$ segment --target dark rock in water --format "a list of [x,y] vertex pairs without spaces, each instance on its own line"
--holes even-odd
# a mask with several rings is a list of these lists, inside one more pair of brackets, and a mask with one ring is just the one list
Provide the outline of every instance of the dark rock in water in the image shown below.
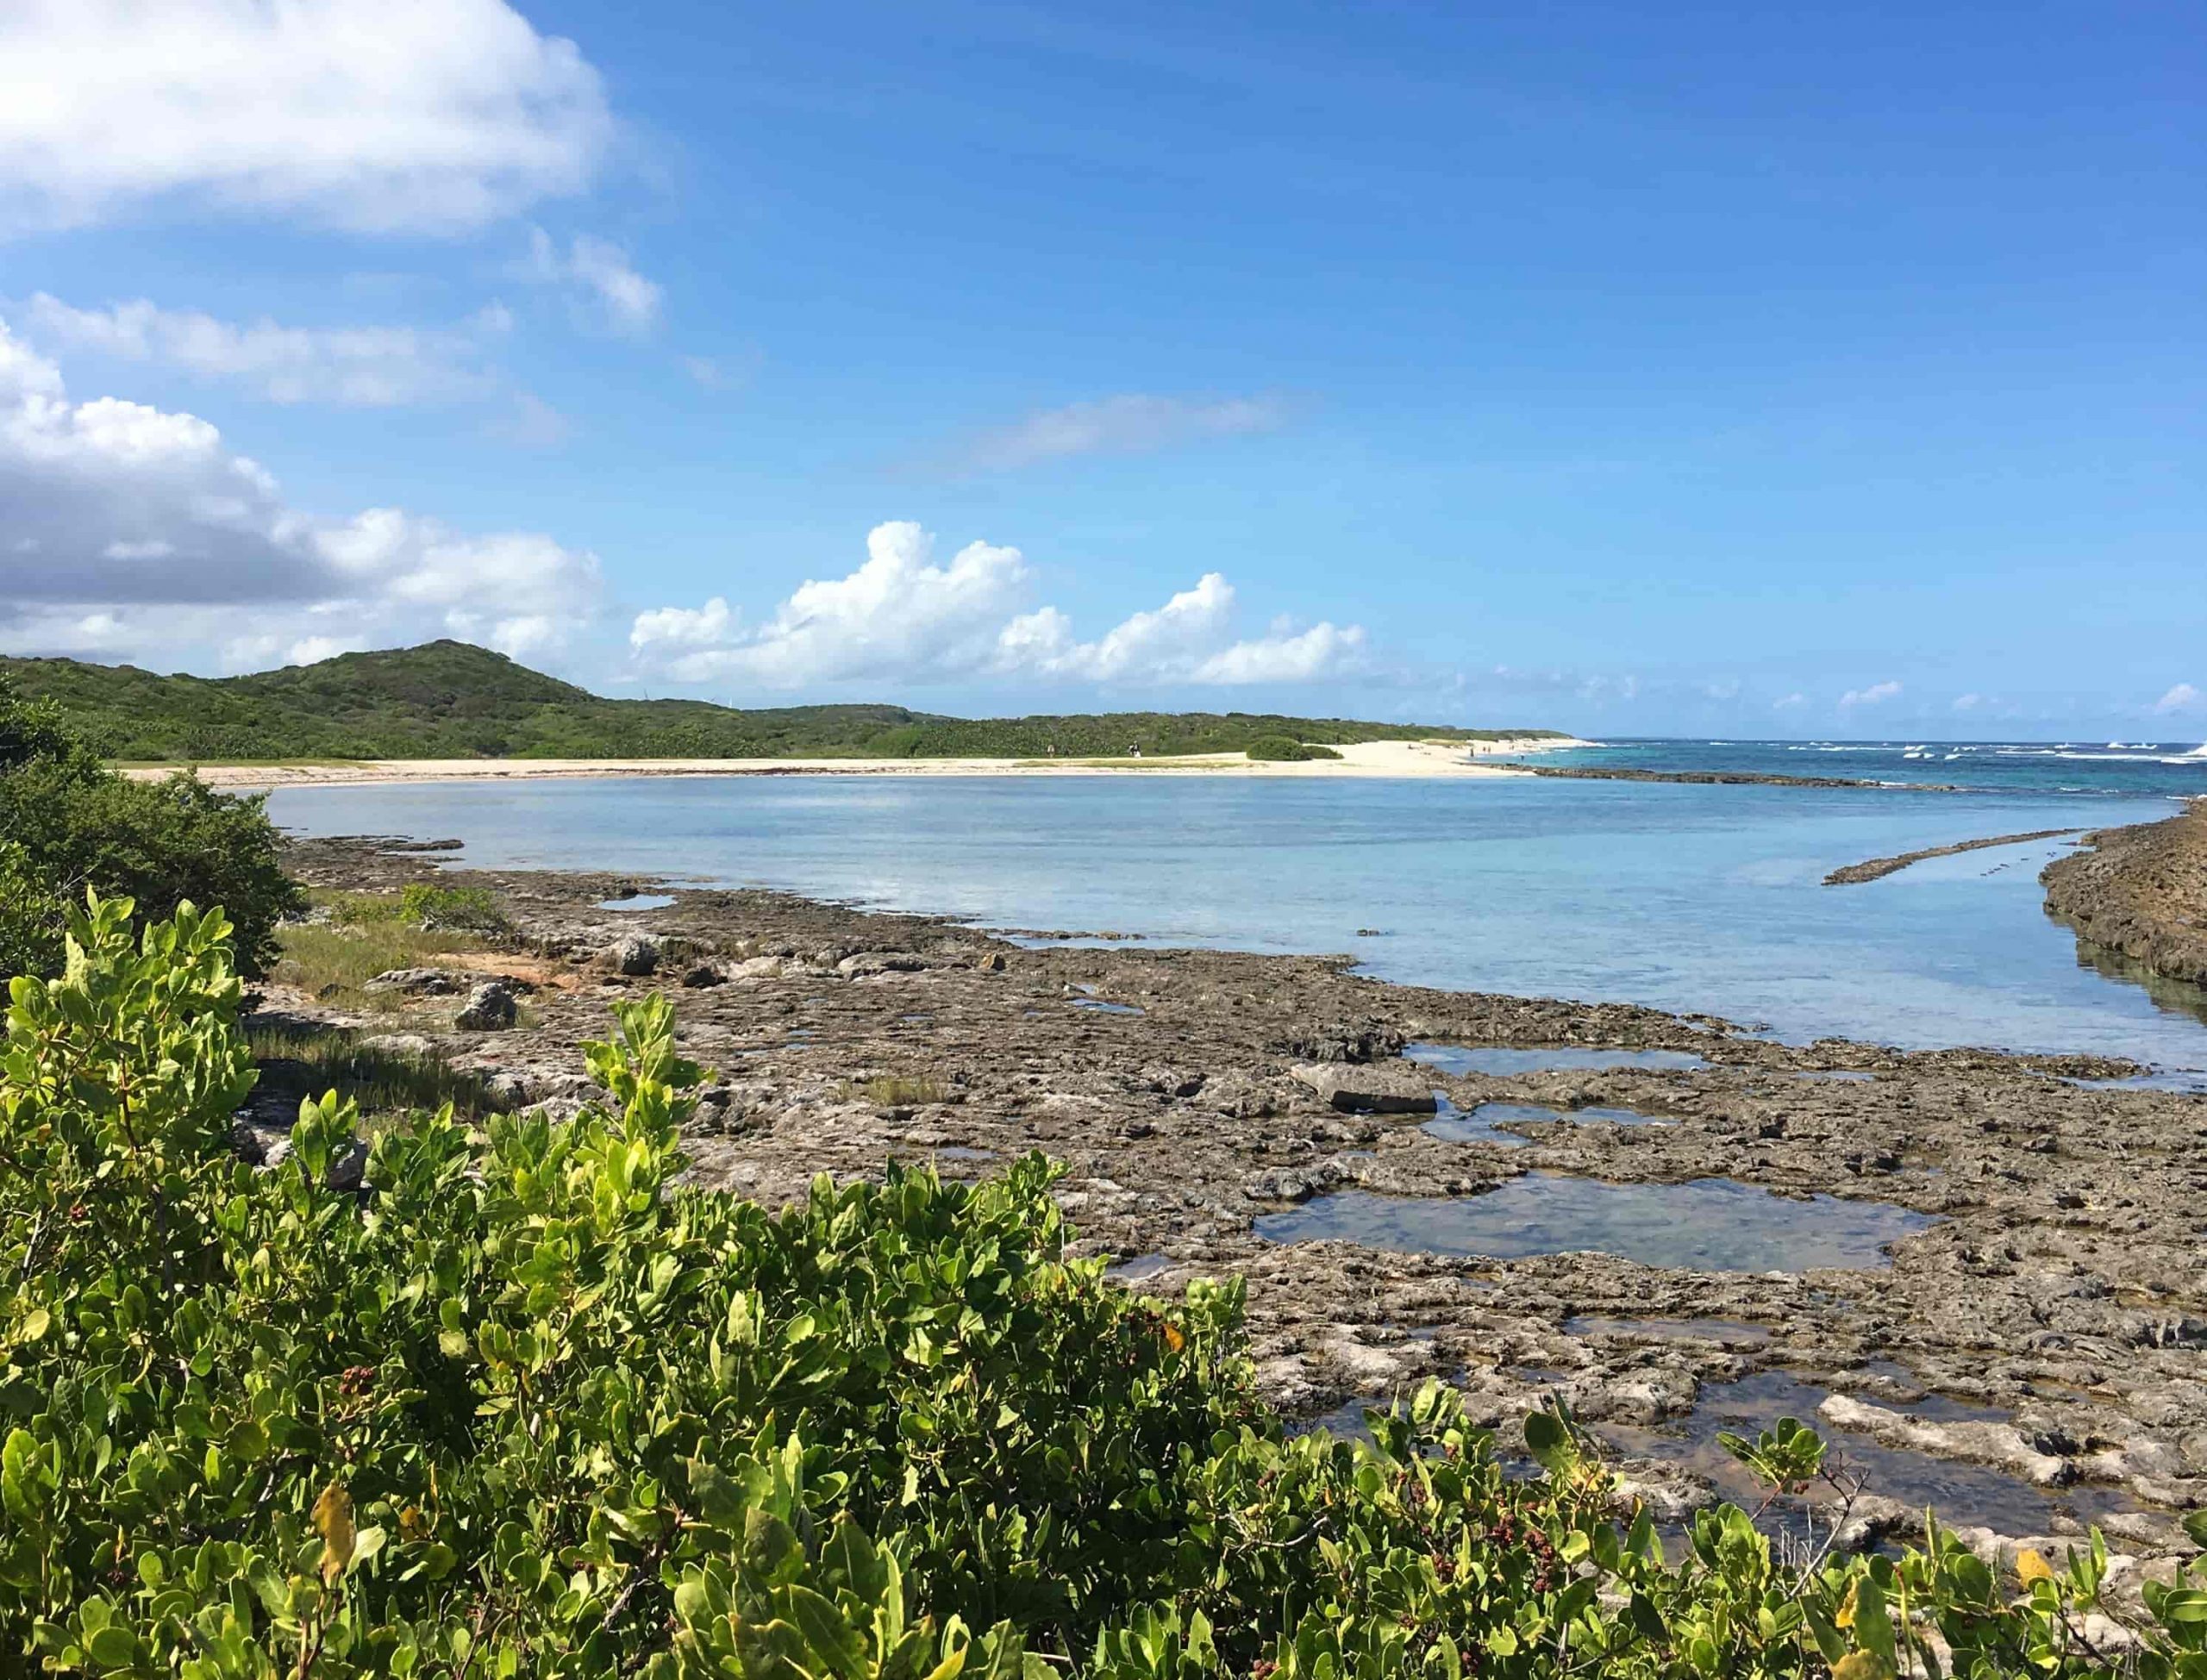
[[441,996],[456,994],[461,988],[461,978],[447,970],[429,967],[414,967],[385,971],[365,983],[361,990],[370,992],[397,992],[411,996]]
[[1379,1023],[1338,1023],[1310,1030],[1291,1038],[1279,1046],[1283,1053],[1312,1062],[1360,1065],[1389,1059],[1401,1054],[1407,1041],[1403,1034]]
[[1293,1077],[1340,1112],[1435,1115],[1438,1110],[1438,1100],[1419,1071],[1372,1067],[1346,1074],[1337,1066],[1310,1065],[1292,1069]]
[[476,986],[471,993],[467,1003],[453,1019],[456,1027],[468,1031],[497,1031],[512,1027],[517,1018],[517,1007],[512,991],[502,982],[492,981]]
[[632,977],[647,977],[656,971],[660,958],[660,947],[658,941],[647,936],[637,935],[622,940],[611,947],[608,954],[610,963],[619,974]]

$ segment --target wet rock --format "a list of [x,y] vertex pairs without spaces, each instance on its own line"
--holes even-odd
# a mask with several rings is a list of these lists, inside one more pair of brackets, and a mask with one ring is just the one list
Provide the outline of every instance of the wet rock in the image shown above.
[[482,1032],[507,1030],[515,1025],[519,1013],[514,995],[503,982],[493,981],[477,985],[470,994],[466,1004],[454,1017],[454,1026],[463,1031]]
[[2070,1460],[2037,1452],[2012,1423],[1987,1421],[1941,1421],[1900,1413],[1835,1394],[1827,1397],[1819,1407],[1819,1415],[1832,1425],[1866,1434],[1884,1444],[1910,1449],[1938,1457],[1992,1465],[2041,1486],[2060,1486],[2075,1479],[2076,1467]]
[[1429,1078],[1421,1071],[1381,1067],[1348,1067],[1316,1063],[1291,1069],[1291,1076],[1336,1110],[1350,1113],[1434,1114],[1439,1108]]
[[1309,1029],[1289,1037],[1279,1046],[1283,1054],[1313,1062],[1364,1065],[1398,1057],[1408,1041],[1400,1031],[1376,1021],[1336,1023]]
[[1244,1193],[1252,1201],[1300,1202],[1353,1181],[1353,1176],[1336,1161],[1329,1158],[1305,1165],[1270,1168],[1252,1175],[1244,1182]]

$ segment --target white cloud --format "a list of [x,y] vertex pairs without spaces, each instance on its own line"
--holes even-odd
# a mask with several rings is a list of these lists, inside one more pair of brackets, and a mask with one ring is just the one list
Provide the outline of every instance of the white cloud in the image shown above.
[[165,201],[251,213],[290,215],[354,230],[448,232],[480,225],[547,197],[578,191],[594,176],[615,133],[597,74],[570,41],[541,35],[504,0],[18,0],[0,9],[0,228],[72,226],[109,221]]
[[2157,714],[2166,715],[2191,709],[2200,705],[2204,698],[2202,691],[2190,683],[2179,682],[2169,689],[2151,709]]
[[1952,702],[1952,709],[1957,712],[1968,712],[1975,710],[1984,703],[1984,696],[1975,692],[1969,692],[1958,696]]
[[1789,710],[1804,708],[1808,703],[1805,693],[1795,691],[1780,697],[1772,703],[1772,710]]
[[163,309],[143,298],[101,309],[81,309],[41,292],[27,306],[28,328],[43,344],[91,351],[124,360],[162,364],[203,378],[228,382],[279,404],[318,402],[359,407],[396,406],[484,395],[494,383],[483,361],[486,344],[510,328],[511,315],[496,303],[459,328],[435,330],[397,326],[287,327],[266,318],[241,325],[199,312]]
[[734,679],[776,688],[861,680],[915,682],[995,676],[1103,684],[1231,685],[1310,681],[1353,671],[1361,659],[1366,637],[1360,626],[1275,626],[1265,638],[1235,640],[1230,631],[1235,591],[1222,574],[1210,573],[1156,609],[1136,612],[1091,642],[1078,640],[1069,616],[1053,605],[1018,611],[1032,576],[1020,551],[976,541],[939,565],[929,534],[910,521],[891,521],[869,533],[866,563],[843,578],[806,581],[758,628],[746,631],[724,598],[716,597],[701,609],[664,608],[637,615],[630,635],[632,648],[663,659],[665,673],[682,683]]
[[595,609],[601,587],[596,558],[531,533],[466,534],[399,509],[372,509],[341,521],[321,519],[290,505],[266,470],[228,447],[216,428],[202,419],[110,397],[72,403],[56,365],[28,350],[0,321],[0,497],[11,540],[0,552],[0,645],[23,651],[230,649],[234,662],[253,651],[453,634],[487,640],[510,651],[542,651]]
[[634,336],[647,333],[657,323],[663,289],[632,268],[624,251],[616,244],[585,234],[573,237],[564,256],[551,236],[540,228],[531,229],[530,255],[520,273],[537,284],[566,285],[586,295],[606,324],[617,332]]
[[716,596],[699,609],[670,608],[645,611],[635,617],[629,637],[631,647],[640,651],[653,646],[710,646],[726,641],[734,628],[734,616],[725,598]]
[[1899,696],[1903,691],[1903,684],[1898,681],[1885,680],[1860,690],[1848,690],[1840,698],[1837,704],[1842,709],[1878,704]]
[[1288,406],[1280,397],[1266,396],[1197,398],[1129,393],[1030,414],[1013,424],[982,433],[957,452],[959,462],[971,469],[1010,470],[1047,460],[1096,453],[1140,453],[1202,439],[1240,435],[1275,429],[1288,419]]

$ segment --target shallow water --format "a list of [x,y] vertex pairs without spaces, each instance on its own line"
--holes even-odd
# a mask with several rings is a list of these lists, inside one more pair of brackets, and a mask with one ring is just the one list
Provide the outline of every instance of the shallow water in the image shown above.
[[1695,1053],[1660,1049],[1602,1050],[1560,1046],[1529,1048],[1422,1043],[1409,1046],[1404,1052],[1408,1058],[1451,1075],[1479,1074],[1499,1077],[1538,1072],[1569,1071],[1598,1071],[1626,1069],[1697,1071],[1710,1065],[1705,1059]]
[[668,907],[678,902],[675,896],[667,894],[638,893],[623,897],[601,901],[593,907],[602,911],[622,913],[647,911]]
[[1435,1137],[1450,1142],[1487,1142],[1522,1147],[1530,1140],[1497,1128],[1517,1122],[1593,1122],[1632,1125],[1660,1125],[1671,1123],[1660,1118],[1620,1108],[1592,1107],[1566,1110],[1535,1104],[1485,1103],[1466,1111],[1455,1109],[1440,1092],[1435,1096],[1441,1109],[1436,1118],[1423,1124],[1422,1130]]
[[[1781,1371],[1757,1372],[1735,1383],[1704,1385],[1694,1412],[1684,1420],[1648,1428],[1606,1424],[1593,1426],[1593,1433],[1616,1452],[1685,1465],[1710,1480],[1726,1497],[1752,1511],[1762,1495],[1752,1475],[1716,1442],[1717,1433],[1729,1430],[1752,1439],[1781,1416],[1791,1416],[1816,1429],[1830,1446],[1827,1463],[1865,1479],[1866,1491],[1918,1507],[1931,1505],[1945,1524],[1985,1526],[2013,1536],[2042,1535],[2063,1512],[2087,1521],[2137,1506],[2118,1490],[2086,1484],[2048,1490],[1991,1467],[1956,1462],[1885,1445],[1823,1422],[1816,1410],[1830,1391]],[[1929,1415],[1924,1407],[1889,1406],[1890,1409]],[[2005,1415],[1973,1408],[1970,1416]]]
[[1401,1197],[1362,1191],[1340,1192],[1255,1221],[1258,1235],[1280,1244],[1314,1239],[1347,1240],[1374,1248],[1509,1258],[1591,1250],[1656,1266],[1713,1271],[1797,1271],[1830,1267],[1874,1269],[1890,1265],[1885,1246],[1935,1223],[1932,1217],[1884,1203],[1821,1196],[1798,1202],[1728,1179],[1704,1179],[1676,1185],[1622,1184],[1536,1171],[1515,1178],[1485,1194],[1464,1198]]
[[2116,824],[2167,815],[2164,800],[1672,785],[1508,778],[1450,780],[867,777],[592,779],[278,790],[269,807],[279,823],[306,833],[460,836],[466,865],[580,867],[772,886],[878,906],[965,915],[991,925],[1119,929],[1170,941],[1255,950],[1354,953],[1381,977],[1464,989],[1635,1002],[1760,1024],[1795,1042],[1834,1034],[1914,1046],[1960,1044],[2118,1054],[2179,1067],[2207,1060],[2207,1031],[2175,996],[2079,965],[2074,939],[2044,916],[2034,872],[2059,841],[1935,859],[1862,887],[1824,889],[1820,878],[1834,866],[1967,838],[2079,822]]
[[1663,1340],[1699,1340],[1722,1342],[1744,1340],[1760,1342],[1768,1340],[1769,1327],[1744,1321],[1717,1319],[1670,1320],[1624,1318],[1582,1315],[1565,1320],[1563,1331],[1571,1336],[1622,1335]]

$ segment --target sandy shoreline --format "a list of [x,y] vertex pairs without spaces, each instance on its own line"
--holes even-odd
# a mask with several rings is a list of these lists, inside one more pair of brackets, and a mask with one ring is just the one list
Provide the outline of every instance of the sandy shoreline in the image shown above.
[[[201,765],[196,772],[208,785],[237,791],[319,784],[349,785],[610,777],[787,775],[999,776],[1188,775],[1254,777],[1421,778],[1513,776],[1524,772],[1475,759],[1590,745],[1574,738],[1527,737],[1472,742],[1387,741],[1347,744],[1335,748],[1341,759],[1292,762],[1253,762],[1239,753],[1133,760],[1084,759],[704,759],[617,760],[547,759],[387,760],[286,765]],[[122,772],[138,779],[159,779],[183,766],[137,766]]]

